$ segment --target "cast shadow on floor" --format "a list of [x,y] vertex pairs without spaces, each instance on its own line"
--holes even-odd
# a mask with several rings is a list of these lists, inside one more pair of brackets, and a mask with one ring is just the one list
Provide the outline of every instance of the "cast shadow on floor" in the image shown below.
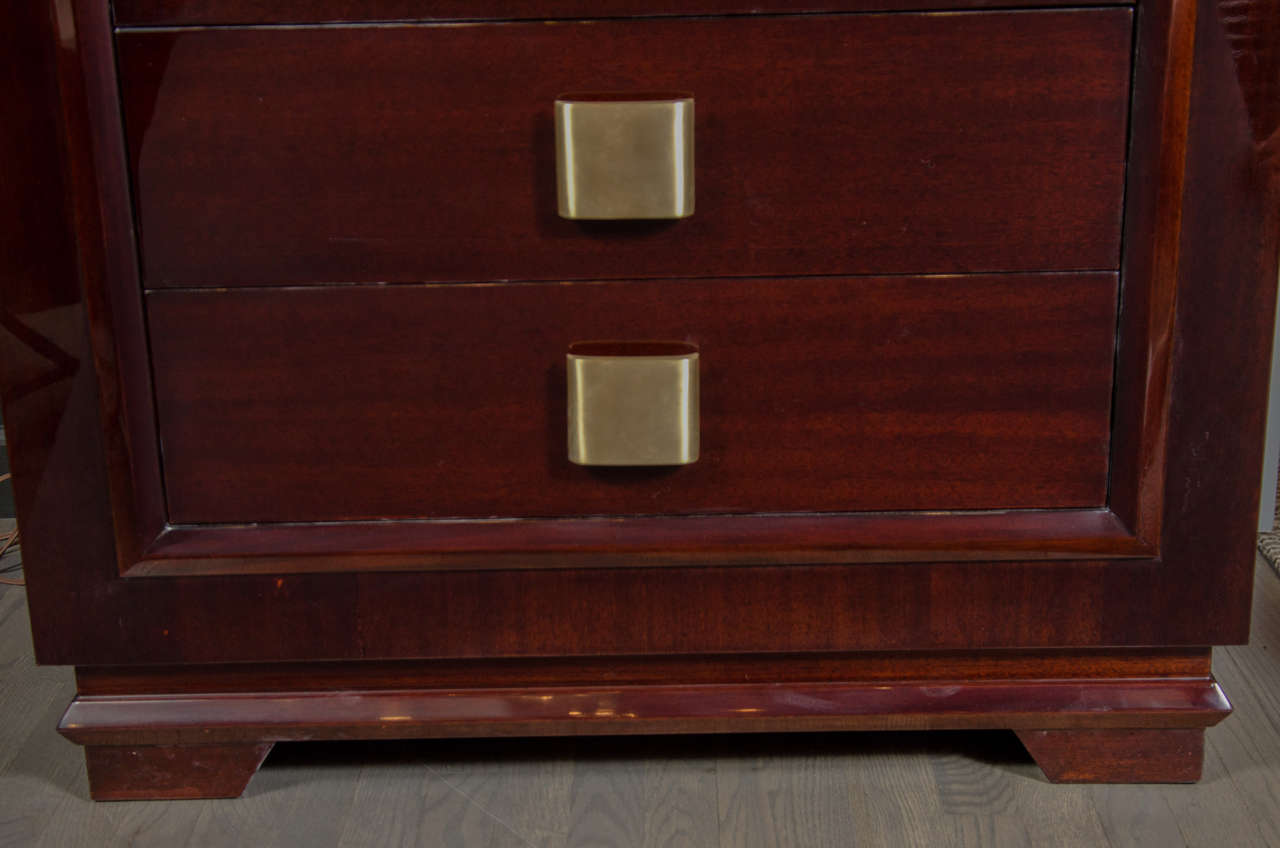
[[263,772],[296,771],[300,774],[310,767],[355,768],[365,766],[421,764],[425,768],[454,770],[474,766],[507,763],[522,765],[571,761],[589,768],[594,764],[652,760],[694,763],[701,760],[803,759],[817,757],[841,758],[853,769],[861,758],[893,756],[899,757],[962,758],[976,765],[1038,776],[1040,772],[1013,732],[1004,730],[959,731],[882,731],[878,732],[575,737],[555,738],[510,738],[278,743],[263,766]]

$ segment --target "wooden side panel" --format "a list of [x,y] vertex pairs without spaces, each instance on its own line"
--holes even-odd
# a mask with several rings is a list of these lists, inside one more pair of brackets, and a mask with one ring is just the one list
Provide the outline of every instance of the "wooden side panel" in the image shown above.
[[[1280,8],[1263,0],[1201,2],[1196,36],[1180,261],[1180,273],[1171,394],[1162,547],[1173,546],[1186,569],[1184,579],[1161,586],[1162,602],[1214,620],[1236,624],[1232,640],[1247,641],[1256,539],[1259,481],[1265,435],[1267,390],[1280,249],[1280,112],[1275,108],[1280,65],[1280,50],[1274,37],[1280,29]],[[1249,58],[1241,55],[1241,42],[1251,44]]]
[[[403,287],[153,293],[148,299],[170,518],[176,524],[327,521],[376,518],[986,509],[1026,507],[1099,507],[1105,498],[1116,277],[1111,274],[924,278],[661,281],[593,284]],[[565,351],[583,339],[684,339],[700,348],[702,457],[693,465],[673,468],[589,468],[570,464],[566,449]]]
[[[1186,622],[1219,622],[1228,642],[1247,642],[1256,542],[1257,515],[1280,239],[1280,111],[1275,108],[1280,55],[1274,35],[1280,28],[1280,7],[1265,0],[1200,0],[1196,6],[1181,227],[1178,242],[1176,308],[1167,347],[1172,351],[1166,457],[1160,506],[1162,565],[1175,568],[1179,579],[1153,582],[1140,573],[1119,573],[1108,618],[1130,620],[1132,632],[1152,634],[1164,628],[1133,614],[1132,597],[1165,609],[1182,610]],[[1159,12],[1181,3],[1153,5]]]
[[1123,299],[1119,329],[1116,380],[1117,413],[1113,433],[1113,459],[1110,494],[1110,506],[1136,536],[1158,553],[1163,512],[1170,382],[1178,291],[1191,89],[1197,11],[1195,0],[1175,0],[1142,7],[1143,23],[1135,48],[1137,85],[1132,111],[1131,153],[1126,200],[1126,240],[1122,267]]
[[[144,280],[148,288],[332,283],[1115,269],[1119,262],[1132,15],[1128,9],[1073,12],[646,20],[576,23],[126,32],[118,38],[123,93],[141,233]],[[607,91],[689,90],[695,97],[697,212],[679,222],[572,222],[557,215],[552,105],[557,94],[583,89]]]
[[[18,43],[5,53],[15,61],[12,85],[6,93],[5,114],[15,117],[14,146],[4,164],[7,182],[11,173],[15,205],[2,207],[4,229],[11,234],[15,271],[0,294],[0,324],[5,332],[0,357],[8,362],[36,357],[35,376],[26,380],[18,370],[5,376],[17,379],[7,398],[12,403],[26,393],[61,383],[89,365],[100,405],[99,420],[111,494],[111,517],[120,564],[131,563],[164,526],[163,502],[142,303],[109,22],[106,4],[85,2],[48,4],[38,25],[55,27],[60,38],[51,46],[11,28]],[[77,314],[52,312],[81,302],[91,324],[89,360],[79,359]],[[19,423],[16,441],[31,437]],[[33,266],[29,257],[47,251]],[[29,175],[44,177],[33,184]]]

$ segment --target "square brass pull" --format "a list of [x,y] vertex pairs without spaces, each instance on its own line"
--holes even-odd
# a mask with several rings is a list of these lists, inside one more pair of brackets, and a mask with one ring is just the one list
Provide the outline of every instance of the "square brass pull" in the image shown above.
[[571,462],[582,465],[613,466],[689,465],[699,458],[699,355],[696,346],[681,342],[579,342],[571,345],[567,356],[568,396],[568,454]]
[[679,219],[694,214],[694,102],[691,96],[680,94],[565,94],[555,101],[559,215],[571,219],[606,220],[633,219]]

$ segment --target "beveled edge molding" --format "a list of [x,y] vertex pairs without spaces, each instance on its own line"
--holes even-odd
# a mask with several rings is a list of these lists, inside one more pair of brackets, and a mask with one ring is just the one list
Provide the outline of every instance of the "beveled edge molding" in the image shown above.
[[64,140],[63,158],[68,177],[69,229],[75,234],[79,274],[98,389],[103,438],[118,568],[125,571],[164,527],[166,513],[144,309],[131,195],[127,172],[123,119],[119,105],[110,5],[99,0],[67,0],[54,4],[53,21],[57,39],[57,79],[61,94],[57,121]]
[[130,577],[343,571],[474,570],[625,566],[751,565],[994,560],[1110,559],[1151,557],[1153,550],[1125,527],[1114,513],[1105,509],[934,513],[764,514],[705,516],[653,516],[512,520],[452,520],[168,527],[123,576]]
[[[1118,403],[1111,444],[1112,468],[1109,503],[1127,526],[1158,555],[1162,534],[1172,369],[1192,87],[1196,45],[1197,0],[1166,0],[1140,5],[1135,44],[1134,88],[1130,119],[1132,130],[1126,192],[1117,360],[1113,395],[1122,402],[1130,397],[1135,410],[1124,412]],[[1136,341],[1136,348],[1124,345]]]
[[294,691],[164,695],[76,696],[57,728],[66,738],[81,745],[206,745],[282,741],[523,736],[1009,728],[1035,730],[1126,728],[1203,728],[1220,722],[1232,709],[1215,680],[1208,678],[977,682],[961,681],[840,682],[617,686],[554,686],[508,689]]
[[604,680],[612,686],[739,684],[800,684],[856,681],[860,683],[910,681],[922,685],[943,681],[994,682],[1050,680],[1135,680],[1210,679],[1211,649],[1193,648],[1083,648],[914,651],[838,651],[770,653],[634,654],[329,661],[126,666],[81,666],[76,669],[77,694],[84,696],[118,696],[349,690],[460,690],[556,686],[599,687]]

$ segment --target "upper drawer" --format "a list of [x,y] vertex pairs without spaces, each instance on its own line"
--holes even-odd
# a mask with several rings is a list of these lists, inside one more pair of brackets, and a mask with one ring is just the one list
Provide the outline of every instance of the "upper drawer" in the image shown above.
[[[1111,8],[1088,11],[865,15],[494,24],[122,32],[119,61],[147,287],[320,283],[1113,269],[1118,265],[1125,149],[1131,11]],[[580,224],[557,216],[552,102],[562,91],[682,90],[695,96],[697,213],[678,223]]]

